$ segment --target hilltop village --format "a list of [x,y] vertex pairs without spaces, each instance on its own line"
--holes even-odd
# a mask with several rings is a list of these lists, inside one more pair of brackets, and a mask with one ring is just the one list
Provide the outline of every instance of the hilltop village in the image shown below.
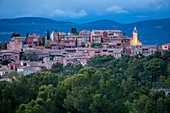
[[25,75],[38,72],[45,68],[47,69],[51,69],[52,65],[58,62],[64,65],[65,67],[68,63],[75,64],[79,63],[86,67],[88,60],[92,57],[96,55],[111,55],[116,58],[120,58],[125,55],[135,56],[140,55],[148,56],[155,53],[157,51],[170,50],[170,44],[166,44],[161,46],[153,45],[143,45],[138,39],[138,32],[135,26],[132,32],[132,37],[125,36],[121,30],[95,30],[91,31],[85,30],[77,32],[75,28],[72,29],[72,32],[68,33],[60,32],[53,32],[50,34],[48,30],[45,38],[38,34],[27,35],[26,37],[18,36],[13,36],[10,41],[7,45],[7,50],[1,50],[0,53],[1,68],[0,69],[0,75],[4,75],[6,73],[10,72],[11,70],[15,70],[19,73]]

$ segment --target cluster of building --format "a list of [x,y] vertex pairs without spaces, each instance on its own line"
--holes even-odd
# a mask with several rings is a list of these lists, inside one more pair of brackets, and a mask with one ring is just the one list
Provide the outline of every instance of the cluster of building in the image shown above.
[[133,37],[124,36],[120,30],[95,30],[91,31],[85,30],[81,31],[77,34],[60,32],[51,32],[50,39],[44,38],[40,35],[36,34],[30,35],[26,37],[12,37],[10,41],[7,46],[7,50],[0,51],[0,62],[1,60],[0,76],[12,70],[16,70],[19,73],[26,75],[31,73],[35,73],[42,70],[44,68],[51,69],[52,65],[57,62],[61,63],[65,66],[69,63],[75,64],[80,63],[85,66],[90,58],[96,55],[112,55],[116,58],[120,58],[124,55],[129,55],[134,56],[138,54],[143,54],[144,56],[148,56],[154,53],[160,49],[163,50],[170,50],[170,44],[166,44],[159,47],[156,45],[143,45],[138,39],[138,32],[135,26],[133,33]]

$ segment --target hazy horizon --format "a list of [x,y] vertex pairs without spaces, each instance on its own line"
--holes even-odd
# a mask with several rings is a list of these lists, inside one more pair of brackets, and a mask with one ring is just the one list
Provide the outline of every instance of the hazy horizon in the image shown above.
[[92,22],[101,21],[112,21],[122,24],[129,24],[139,22],[153,20],[159,20],[166,19],[170,19],[170,17],[165,18],[153,19],[149,19],[136,21],[127,23],[120,22],[113,20],[109,19],[105,19],[91,20],[90,22],[90,20],[86,22],[70,21],[58,20],[57,20],[49,18],[43,17],[35,17],[37,16],[33,17],[29,16],[31,17],[22,17],[8,18],[0,18],[1,19],[13,19],[26,18],[39,18],[53,20],[57,22],[68,22],[78,24],[84,24]]

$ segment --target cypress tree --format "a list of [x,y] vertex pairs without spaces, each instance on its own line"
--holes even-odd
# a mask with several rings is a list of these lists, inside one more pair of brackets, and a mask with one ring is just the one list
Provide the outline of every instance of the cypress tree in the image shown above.
[[50,37],[49,30],[47,30],[47,40],[50,40]]

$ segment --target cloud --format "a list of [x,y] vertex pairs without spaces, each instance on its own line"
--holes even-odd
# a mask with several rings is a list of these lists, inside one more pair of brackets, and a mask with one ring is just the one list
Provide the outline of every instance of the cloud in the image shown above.
[[139,15],[135,17],[139,18],[147,18],[147,16],[141,15]]
[[146,3],[146,5],[150,8],[154,10],[158,10],[162,8],[164,6],[162,5],[166,6],[165,2],[162,2],[162,0],[153,0],[155,1],[151,0],[147,0]]
[[[27,1],[21,0],[0,0],[0,18],[6,17],[7,18],[19,17],[24,16],[36,16],[49,18],[57,20],[82,21],[87,21],[103,19],[113,19],[119,21],[125,22],[132,21],[131,17],[135,17],[138,16],[137,20],[147,19],[154,18],[169,18],[170,16],[170,0],[49,0],[37,0],[25,0]],[[149,16],[145,18],[139,15],[146,15]]]
[[76,18],[80,18],[85,16],[88,15],[86,11],[82,9],[80,10],[74,11],[70,10],[66,10],[56,9],[52,12],[54,13],[51,13],[52,18],[53,17],[57,16],[61,17],[65,17],[74,18],[75,19]]
[[85,10],[81,10],[77,12],[74,12],[69,16],[73,18],[78,18],[83,17],[87,15],[87,12]]
[[112,6],[108,8],[107,7],[106,11],[112,13],[117,14],[128,13],[128,11],[119,6]]
[[64,10],[59,9],[55,9],[51,14],[51,16],[60,16],[64,17],[68,15],[67,14]]

